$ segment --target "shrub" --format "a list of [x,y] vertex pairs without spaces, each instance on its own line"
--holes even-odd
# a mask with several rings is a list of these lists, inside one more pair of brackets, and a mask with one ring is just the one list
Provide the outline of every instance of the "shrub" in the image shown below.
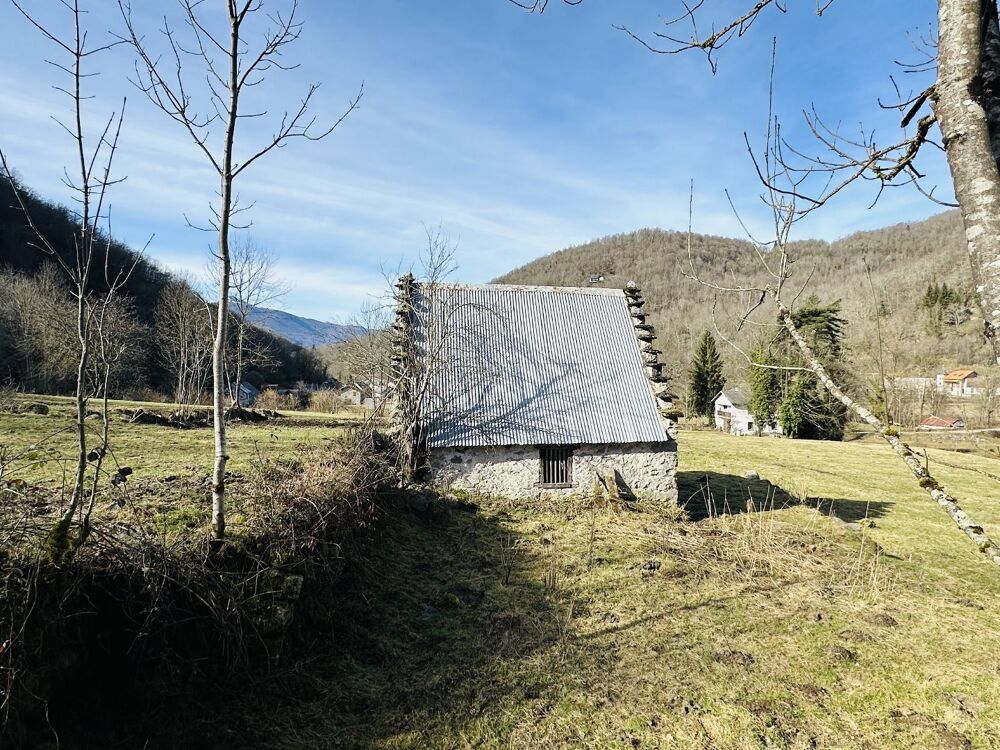
[[277,411],[275,410],[297,410],[303,408],[298,396],[292,393],[281,394],[276,390],[270,389],[262,392],[254,405],[257,409]]
[[377,490],[390,477],[391,462],[376,446],[377,436],[368,431],[354,430],[337,437],[332,446],[303,446],[292,460],[261,459],[254,467],[243,502],[243,534],[255,547],[264,547],[270,560],[285,559],[313,550],[367,525],[375,517]]
[[342,410],[346,405],[344,400],[340,394],[336,390],[330,389],[320,389],[309,394],[309,409],[312,411],[328,413],[335,413]]

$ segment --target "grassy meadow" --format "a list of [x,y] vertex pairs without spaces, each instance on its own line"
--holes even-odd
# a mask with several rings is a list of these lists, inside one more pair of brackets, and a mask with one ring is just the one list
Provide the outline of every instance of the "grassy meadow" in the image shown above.
[[[175,404],[137,401],[112,401],[109,406],[112,422],[112,447],[118,464],[133,467],[136,479],[162,479],[166,477],[209,475],[212,463],[213,435],[210,428],[177,429],[152,425],[129,423],[124,415],[137,409],[167,413],[177,408]],[[17,399],[24,404],[42,404],[49,408],[49,414],[0,412],[0,444],[21,450],[33,446],[37,461],[20,463],[7,478],[17,477],[32,483],[62,484],[61,467],[72,467],[76,438],[73,425],[74,407],[71,397],[30,395]],[[258,454],[279,457],[293,454],[299,445],[320,445],[333,439],[344,426],[362,420],[363,414],[359,409],[336,414],[301,411],[282,411],[280,417],[261,424],[232,423],[227,427],[231,448],[230,471],[239,473],[245,470]],[[95,418],[88,422],[95,441],[100,438],[101,421]]]
[[[680,438],[680,495],[688,514],[642,503],[630,508],[588,497],[562,502],[515,502],[486,498],[443,498],[420,512],[393,503],[368,543],[350,552],[328,632],[315,633],[314,645],[279,667],[258,685],[233,692],[216,715],[170,716],[208,746],[290,748],[748,748],[1000,748],[1000,570],[988,563],[883,445],[868,442],[820,443],[683,431]],[[116,424],[116,449],[154,489],[172,475],[207,477],[211,431]],[[995,538],[1000,536],[1000,461],[981,455],[927,449],[931,470]],[[233,428],[233,467],[238,473],[258,448],[280,456],[333,438],[337,427],[275,422]],[[53,407],[49,415],[0,414],[0,444],[28,445],[61,426],[70,416]]]
[[[684,431],[681,435],[681,493],[696,521],[678,521],[676,512],[649,506],[627,509],[585,499],[571,503],[519,503],[478,498],[479,511],[446,499],[427,514],[393,513],[345,580],[340,624],[330,635],[331,643],[281,674],[250,703],[230,707],[244,728],[239,741],[274,748],[760,748],[1000,748],[1000,570],[986,562],[889,453],[879,445],[811,443]],[[999,468],[991,459],[931,452],[961,468],[938,467],[941,478],[995,534],[1000,530],[1000,485],[984,473]],[[729,507],[730,516],[705,519],[705,477],[717,507]],[[856,530],[828,516],[860,522]],[[751,469],[761,481],[741,479]]]

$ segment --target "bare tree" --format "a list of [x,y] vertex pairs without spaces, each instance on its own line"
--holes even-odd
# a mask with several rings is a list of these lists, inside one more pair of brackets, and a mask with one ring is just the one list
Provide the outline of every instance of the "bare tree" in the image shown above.
[[48,393],[57,392],[72,386],[77,364],[79,343],[74,323],[75,313],[69,289],[62,271],[52,263],[44,263],[35,275],[30,276],[9,271],[0,276],[0,319],[12,335],[11,349],[22,365],[23,385],[38,392]]
[[[753,158],[761,167],[762,198],[769,209],[774,238],[764,242],[752,238],[754,253],[761,270],[760,281],[743,281],[736,279],[722,284],[700,277],[695,266],[693,253],[689,254],[689,275],[695,281],[716,291],[717,295],[739,300],[729,315],[731,327],[737,331],[748,325],[760,326],[764,330],[776,327],[794,343],[801,356],[801,366],[762,364],[745,352],[716,325],[716,330],[733,348],[744,356],[749,366],[812,373],[827,392],[860,420],[872,427],[904,462],[919,484],[953,519],[959,527],[993,563],[1000,565],[1000,549],[962,509],[956,499],[946,491],[901,438],[898,431],[850,395],[832,375],[829,368],[797,325],[793,308],[803,287],[792,285],[794,260],[789,250],[789,240],[794,227],[807,213],[799,209],[796,189],[801,176],[786,167],[782,143],[773,115],[769,110],[764,146]],[[777,323],[763,322],[754,319],[753,314],[768,302],[777,312]],[[772,83],[774,74],[772,57]]]
[[[289,287],[277,275],[277,256],[260,245],[251,237],[242,237],[231,242],[230,319],[232,326],[231,356],[227,358],[229,387],[233,405],[239,407],[239,389],[246,368],[268,364],[274,361],[267,341],[253,334],[255,312],[278,301],[288,293]],[[218,266],[210,266],[209,273],[217,290],[221,285]]]
[[[258,160],[294,140],[317,141],[329,135],[359,104],[363,87],[350,102],[345,112],[329,127],[317,128],[309,109],[319,84],[311,84],[297,106],[281,115],[270,138],[244,152],[236,148],[243,143],[241,124],[268,115],[268,109],[254,109],[246,99],[269,73],[291,69],[282,56],[301,33],[296,0],[291,0],[272,13],[265,12],[266,0],[227,0],[224,25],[204,8],[204,0],[178,0],[185,30],[180,36],[165,18],[162,30],[167,49],[165,58],[158,54],[135,26],[129,0],[118,0],[125,27],[125,39],[134,49],[138,57],[134,82],[150,101],[187,133],[196,149],[205,157],[218,178],[218,204],[213,206],[209,230],[217,234],[218,296],[212,362],[213,383],[214,463],[212,478],[212,534],[217,541],[225,537],[226,464],[228,459],[225,418],[225,359],[228,330],[232,263],[231,230],[237,227],[236,218],[251,207],[240,205],[235,190],[238,179]],[[199,69],[195,73],[185,70],[188,62]],[[255,22],[262,22],[263,28],[255,28]]]
[[395,310],[391,341],[391,391],[386,394],[386,402],[392,406],[394,424],[398,430],[398,441],[400,452],[400,474],[403,481],[409,481],[417,470],[420,448],[426,437],[423,433],[425,427],[424,410],[434,374],[440,365],[445,342],[452,332],[448,320],[450,313],[446,310],[436,311],[444,318],[432,337],[425,331],[423,344],[418,344],[414,328],[417,322],[417,284],[420,284],[422,300],[434,302],[436,288],[454,272],[456,247],[439,227],[426,229],[426,245],[420,259],[422,271],[419,283],[411,272],[401,275],[392,285],[392,305]]
[[[426,229],[427,244],[420,258],[420,278],[406,272],[393,285],[392,299],[395,309],[395,318],[391,331],[391,387],[386,395],[399,444],[401,481],[409,481],[424,464],[427,444],[433,431],[447,425],[459,425],[467,433],[493,434],[496,430],[523,427],[523,417],[515,411],[478,410],[475,405],[487,402],[492,398],[490,391],[502,382],[503,374],[522,366],[518,358],[530,359],[535,352],[512,353],[500,363],[494,355],[497,344],[494,336],[510,336],[503,331],[509,321],[491,302],[463,294],[461,286],[448,283],[448,279],[456,269],[455,256],[457,247],[439,227]],[[462,392],[455,383],[466,384],[470,389]]]
[[210,371],[213,337],[211,309],[186,281],[177,280],[172,282],[163,290],[154,313],[156,336],[162,363],[174,379],[174,398],[183,410],[201,400]]
[[[1000,214],[995,208],[1000,203],[1000,49],[997,0],[937,0],[937,39],[923,38],[917,42],[917,59],[902,66],[911,79],[931,77],[904,94],[894,82],[896,100],[881,107],[899,110],[903,135],[893,144],[878,143],[873,132],[862,131],[852,137],[829,125],[812,106],[803,110],[806,125],[821,146],[821,155],[809,154],[803,147],[785,143],[781,160],[786,171],[796,176],[790,184],[773,186],[800,199],[795,209],[803,215],[824,205],[856,181],[867,180],[876,184],[879,196],[886,187],[910,185],[940,204],[958,206],[964,223],[978,307],[984,322],[984,335],[992,347],[996,362],[1000,362]],[[747,0],[736,12],[708,0],[676,3],[677,12],[666,17],[659,29],[643,35],[623,26],[618,28],[654,53],[669,56],[693,51],[703,53],[713,73],[717,69],[719,52],[731,42],[749,34],[756,20],[768,12],[785,12],[785,3],[780,0]],[[944,150],[951,173],[957,204],[945,204],[923,185],[916,158],[929,146]],[[514,4],[532,12],[544,12],[549,0],[509,0]],[[815,0],[815,12],[821,16],[835,0]],[[582,0],[562,0],[566,5],[579,5]],[[722,17],[713,17],[712,11],[721,7]],[[765,177],[763,165],[756,163],[759,175]]]
[[[104,320],[103,311],[113,304],[135,267],[138,255],[119,269],[112,266],[109,189],[119,181],[111,174],[123,122],[124,107],[104,118],[96,130],[88,129],[85,104],[91,98],[84,90],[84,83],[95,74],[89,67],[92,59],[119,42],[90,45],[79,0],[65,0],[62,4],[68,14],[72,30],[65,35],[42,23],[17,0],[11,0],[14,7],[55,49],[58,56],[48,61],[69,78],[69,85],[55,85],[56,89],[67,95],[71,103],[69,124],[56,120],[74,143],[76,162],[74,170],[65,170],[64,184],[73,193],[78,205],[76,216],[78,226],[71,253],[63,252],[38,227],[29,211],[23,192],[4,153],[0,149],[0,169],[12,186],[19,205],[37,241],[36,247],[60,267],[68,281],[75,304],[75,332],[77,343],[74,383],[77,454],[70,500],[53,532],[56,548],[69,556],[85,541],[89,530],[89,509],[77,539],[69,539],[70,523],[85,501],[88,464],[94,465],[90,496],[94,496],[103,458],[108,452],[108,431],[104,429],[102,441],[93,449],[89,446],[86,419],[89,399],[88,378],[95,332]],[[106,291],[99,295],[94,293],[92,287],[99,277]]]
[[360,311],[348,324],[359,332],[337,346],[343,369],[342,373],[347,385],[357,388],[362,397],[362,403],[369,397],[373,404],[377,409],[389,389],[392,378],[390,363],[391,357],[391,341],[390,330],[392,322],[392,313],[387,305],[376,302],[363,304]]

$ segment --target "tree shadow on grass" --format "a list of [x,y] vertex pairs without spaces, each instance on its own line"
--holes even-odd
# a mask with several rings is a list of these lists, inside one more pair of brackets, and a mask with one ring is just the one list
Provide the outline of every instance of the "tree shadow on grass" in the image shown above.
[[822,513],[834,516],[846,522],[856,522],[865,518],[872,519],[879,518],[887,514],[894,503],[886,501],[873,501],[845,498],[820,498],[816,497],[796,498],[787,490],[764,479],[755,479],[713,472],[678,472],[677,477],[679,502],[692,520],[697,521],[712,517],[750,512],[778,510],[796,506],[814,507]]
[[388,743],[395,747],[432,747],[448,745],[466,733],[474,719],[512,694],[521,697],[543,689],[550,676],[526,663],[535,652],[554,643],[558,621],[552,611],[558,596],[522,573],[530,563],[528,545],[503,523],[503,515],[479,513],[472,504],[434,500],[426,510],[392,509],[363,546],[348,553],[348,566],[328,601],[325,633],[312,629],[314,640],[268,684],[260,700],[240,706],[226,722],[239,722],[238,742],[228,747],[373,747]]

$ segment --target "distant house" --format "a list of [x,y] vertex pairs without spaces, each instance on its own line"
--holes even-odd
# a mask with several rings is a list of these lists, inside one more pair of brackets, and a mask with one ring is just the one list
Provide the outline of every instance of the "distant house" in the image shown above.
[[[716,397],[714,404],[715,425],[717,429],[735,435],[741,435],[756,434],[754,418],[748,411],[749,395],[740,388],[731,387],[723,389]],[[773,428],[763,424],[761,431],[761,435],[782,435],[780,424]]]
[[[400,300],[395,327],[397,417],[415,405],[418,414],[414,450],[434,483],[509,498],[589,494],[597,484],[667,502],[676,502],[676,426],[665,414],[672,405],[638,289],[570,288],[531,286],[439,284],[425,286],[406,276],[399,281]],[[411,395],[407,383],[427,383]]]
[[251,384],[245,381],[240,383],[237,390],[238,396],[237,402],[240,407],[251,407],[256,403],[261,391]]
[[342,386],[338,391],[338,395],[345,404],[356,405],[361,405],[365,397],[362,388],[356,385]]
[[[245,381],[240,383],[236,390],[237,394],[236,402],[238,406],[246,408],[251,407],[255,404],[260,394],[260,389]],[[225,390],[227,398],[232,398],[232,389],[227,385]]]
[[937,376],[937,387],[940,392],[959,397],[976,395],[982,390],[976,386],[977,371],[970,369],[956,369]]
[[958,418],[942,418],[934,416],[930,416],[921,421],[916,430],[927,431],[957,429],[964,429],[966,425],[962,419]]

